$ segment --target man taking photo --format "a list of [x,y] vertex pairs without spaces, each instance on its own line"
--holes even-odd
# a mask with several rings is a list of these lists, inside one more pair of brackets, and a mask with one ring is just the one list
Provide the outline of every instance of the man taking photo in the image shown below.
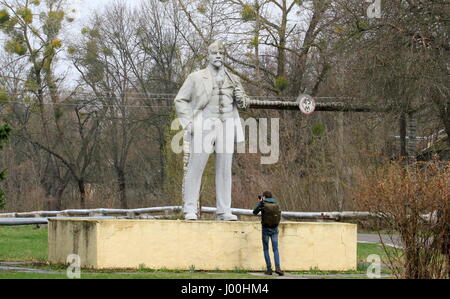
[[264,256],[267,268],[265,275],[272,275],[272,269],[270,257],[269,252],[269,239],[271,239],[274,256],[276,270],[275,271],[278,275],[283,276],[284,274],[281,269],[280,265],[280,261],[278,249],[278,226],[281,220],[281,210],[278,204],[278,201],[272,197],[272,193],[266,190],[262,195],[257,197],[261,200],[260,201],[253,211],[253,214],[258,215],[261,211],[262,215],[262,236],[263,248]]

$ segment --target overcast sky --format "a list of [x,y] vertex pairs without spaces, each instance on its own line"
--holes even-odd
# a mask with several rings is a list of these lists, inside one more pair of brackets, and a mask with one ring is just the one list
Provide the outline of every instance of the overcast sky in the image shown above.
[[[87,16],[91,14],[92,12],[96,10],[101,11],[104,6],[114,2],[118,0],[71,0],[72,6],[79,12],[77,17],[79,17],[81,21],[82,20]],[[142,0],[126,0],[127,3],[138,3]]]
[[[135,3],[139,3],[143,0],[70,0],[70,10],[75,9],[76,13],[72,16],[76,18],[75,20],[70,27],[69,27],[64,35],[70,40],[75,37],[76,38],[80,33],[81,29],[85,26],[88,21],[90,16],[96,11],[101,12],[103,8],[107,5],[116,1],[125,1],[131,4]],[[56,71],[58,72],[64,73],[68,71],[68,76],[69,82],[76,79],[79,74],[73,68],[70,60],[67,59],[63,53],[59,62],[58,67]]]
[[72,8],[76,9],[77,13],[75,17],[80,21],[84,20],[87,16],[89,16],[92,12],[97,10],[101,11],[102,8],[109,3],[114,2],[114,0],[71,0],[71,4]]

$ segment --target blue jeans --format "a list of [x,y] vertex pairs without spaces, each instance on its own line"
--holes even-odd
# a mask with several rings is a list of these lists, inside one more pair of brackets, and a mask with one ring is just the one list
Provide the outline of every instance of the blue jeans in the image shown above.
[[267,268],[271,268],[271,262],[269,252],[269,238],[271,239],[272,243],[272,247],[274,255],[275,265],[277,268],[280,267],[280,262],[278,248],[278,228],[271,229],[269,228],[262,228],[262,237],[264,256],[267,267]]

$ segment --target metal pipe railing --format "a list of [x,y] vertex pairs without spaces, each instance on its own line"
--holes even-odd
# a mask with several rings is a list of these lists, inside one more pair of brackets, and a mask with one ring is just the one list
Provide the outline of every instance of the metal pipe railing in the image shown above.
[[[133,209],[75,209],[59,211],[38,211],[18,213],[8,213],[0,214],[0,225],[21,225],[44,224],[48,224],[48,218],[72,218],[95,219],[111,219],[118,218],[137,219],[141,218],[148,219],[161,219],[169,217],[172,213],[181,212],[182,206],[167,206],[165,207],[157,207]],[[284,219],[304,220],[327,220],[338,221],[344,219],[364,219],[372,217],[376,217],[376,215],[366,212],[295,212],[285,211],[281,213]],[[246,209],[240,209],[234,208],[231,212],[238,216],[251,216],[255,217],[252,210]],[[216,208],[210,207],[202,207],[202,213],[213,214],[216,212]],[[147,215],[155,213],[163,213],[166,215],[152,216]]]

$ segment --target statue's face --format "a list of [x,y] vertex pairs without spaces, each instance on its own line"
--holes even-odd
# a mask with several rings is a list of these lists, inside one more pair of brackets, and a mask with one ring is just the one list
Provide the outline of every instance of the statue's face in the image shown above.
[[209,63],[216,68],[219,68],[223,66],[224,60],[224,50],[218,48],[214,48],[209,50]]

